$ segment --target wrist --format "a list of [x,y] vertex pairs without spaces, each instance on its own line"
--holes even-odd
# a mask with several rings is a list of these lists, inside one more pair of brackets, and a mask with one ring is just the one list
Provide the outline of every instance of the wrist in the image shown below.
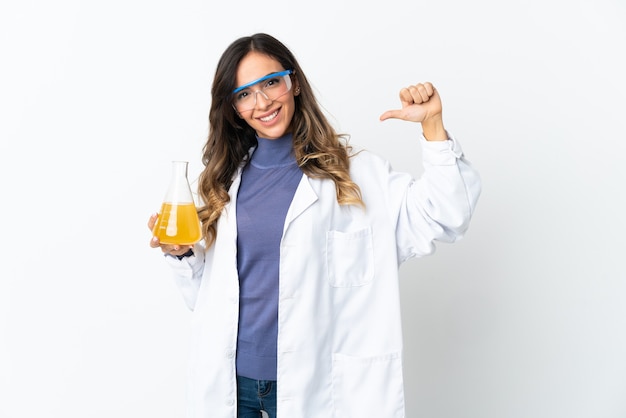
[[448,136],[443,124],[442,116],[440,115],[427,119],[422,122],[422,126],[424,137],[429,141],[444,141],[448,139]]
[[176,257],[180,260],[182,260],[184,258],[189,257],[194,255],[193,249],[190,248],[187,252],[181,255],[177,255],[174,257]]

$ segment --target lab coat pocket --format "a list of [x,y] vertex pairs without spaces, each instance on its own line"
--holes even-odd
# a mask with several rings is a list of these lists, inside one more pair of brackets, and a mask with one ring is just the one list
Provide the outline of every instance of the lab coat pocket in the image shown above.
[[365,285],[372,282],[374,274],[373,259],[374,261],[373,246],[373,241],[371,228],[366,228],[358,231],[352,232],[328,231],[326,236],[327,266],[327,274],[330,285],[336,287],[349,287]]
[[337,353],[333,354],[332,377],[333,410],[335,418],[361,418],[365,417],[398,418],[404,417],[404,400],[401,352],[394,352],[388,354],[370,357],[355,357]]

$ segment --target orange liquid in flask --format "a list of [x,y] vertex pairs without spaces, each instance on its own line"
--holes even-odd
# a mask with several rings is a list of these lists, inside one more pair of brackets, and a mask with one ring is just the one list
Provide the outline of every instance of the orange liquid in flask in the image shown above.
[[173,204],[168,202],[164,202],[161,207],[161,211],[153,230],[154,236],[158,237],[162,244],[191,245],[201,240],[201,231],[196,208],[194,203]]

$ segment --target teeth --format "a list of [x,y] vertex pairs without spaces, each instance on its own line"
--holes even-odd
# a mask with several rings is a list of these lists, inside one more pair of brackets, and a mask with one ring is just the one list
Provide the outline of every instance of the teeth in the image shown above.
[[276,111],[270,115],[266,117],[260,118],[260,120],[264,122],[268,122],[272,120],[277,116],[278,112],[278,110]]

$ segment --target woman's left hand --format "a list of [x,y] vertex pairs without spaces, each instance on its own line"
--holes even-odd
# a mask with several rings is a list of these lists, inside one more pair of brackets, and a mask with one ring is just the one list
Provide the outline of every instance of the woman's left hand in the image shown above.
[[425,137],[429,140],[444,140],[448,138],[443,127],[442,114],[442,105],[440,97],[437,91],[430,82],[424,82],[401,89],[399,96],[402,105],[402,109],[390,110],[383,113],[380,117],[381,121],[393,118],[402,120],[422,123]]

